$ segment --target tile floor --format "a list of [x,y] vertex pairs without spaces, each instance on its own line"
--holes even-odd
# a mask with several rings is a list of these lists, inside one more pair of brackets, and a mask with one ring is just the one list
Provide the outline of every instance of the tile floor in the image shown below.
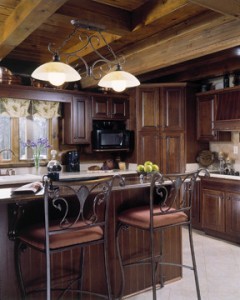
[[[207,236],[198,231],[194,231],[193,240],[194,238],[195,251],[198,269],[199,280],[202,300],[236,300],[240,299],[240,246]],[[193,272],[187,269],[184,269],[183,274],[183,279],[173,283],[168,284],[162,289],[158,290],[158,299],[171,300],[193,300],[197,299]],[[190,251],[188,247],[187,230],[183,228],[183,243],[184,247],[183,252],[183,258],[185,263],[189,259]],[[148,300],[152,298],[151,290],[144,293],[127,298],[127,300]]]

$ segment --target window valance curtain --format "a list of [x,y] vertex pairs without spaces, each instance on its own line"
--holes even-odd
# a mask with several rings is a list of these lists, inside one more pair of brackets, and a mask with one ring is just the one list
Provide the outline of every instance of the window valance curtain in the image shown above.
[[32,115],[33,115],[47,119],[49,119],[60,116],[60,111],[59,102],[42,101],[32,100]]
[[7,98],[0,98],[0,115],[4,116],[8,116],[16,118],[25,117],[29,116],[29,112],[30,100],[17,99]]
[[58,102],[45,101],[31,100],[11,98],[0,98],[0,115],[5,116],[13,117],[15,118],[26,117],[30,115],[36,116],[48,119],[54,118],[60,116],[60,103]]

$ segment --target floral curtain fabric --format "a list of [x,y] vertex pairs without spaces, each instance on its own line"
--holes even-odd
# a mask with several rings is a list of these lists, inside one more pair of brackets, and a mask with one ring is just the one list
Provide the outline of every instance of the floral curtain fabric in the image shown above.
[[29,114],[30,100],[17,99],[7,98],[0,98],[0,115],[14,117],[14,118],[27,117]]
[[30,115],[33,115],[41,117],[47,119],[55,118],[60,116],[60,103],[58,102],[45,101],[31,100],[22,99],[4,98],[0,98],[0,115],[5,116],[7,116],[15,118],[26,117]]
[[59,109],[59,102],[40,101],[33,100],[32,103],[32,115],[33,115],[47,119],[49,119],[60,116]]

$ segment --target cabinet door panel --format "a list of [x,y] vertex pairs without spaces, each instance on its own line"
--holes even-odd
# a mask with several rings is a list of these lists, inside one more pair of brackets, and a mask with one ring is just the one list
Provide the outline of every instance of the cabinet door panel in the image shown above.
[[212,190],[204,189],[202,191],[202,225],[204,229],[208,229],[220,232],[225,232],[225,219],[224,198],[224,193],[216,190]]
[[161,156],[160,152],[159,145],[160,142],[158,133],[155,131],[150,132],[146,132],[142,131],[144,132],[139,132],[138,150],[137,155],[137,160],[139,164],[143,163],[147,160],[149,160],[159,165],[161,171],[160,158]]
[[125,119],[129,118],[129,103],[127,99],[115,98],[113,98],[112,101],[112,108],[111,110],[112,118],[117,119]]
[[77,142],[86,143],[90,143],[90,139],[89,120],[89,116],[88,105],[89,99],[87,98],[80,98],[74,97],[73,101],[75,101],[73,114],[76,115],[72,118],[75,120],[73,124],[73,136],[74,142],[79,143]]
[[90,144],[90,123],[91,122],[89,104],[90,100],[88,97],[82,96],[76,97],[74,96],[71,103],[66,103],[64,109],[65,113],[64,118],[64,142],[68,144]]
[[111,117],[110,108],[110,99],[106,97],[99,97],[95,96],[93,97],[92,106],[92,116],[93,118],[102,119],[106,119]]
[[184,109],[185,89],[182,87],[163,87],[161,90],[161,101],[162,105],[161,114],[162,124],[163,130],[184,130],[184,122],[185,118]]
[[165,173],[179,173],[184,172],[184,165],[185,167],[184,160],[184,134],[182,133],[177,133],[174,132],[170,133],[162,134],[161,139],[162,161],[163,170],[161,170]]
[[226,197],[226,232],[233,235],[237,235],[239,238],[240,236],[240,195],[236,193],[228,193]]
[[197,102],[197,139],[205,141],[214,140],[216,137],[214,130],[214,95],[210,95],[206,96],[198,97]]
[[139,88],[138,90],[137,103],[137,127],[138,131],[147,130],[155,130],[159,129],[159,89],[155,88]]

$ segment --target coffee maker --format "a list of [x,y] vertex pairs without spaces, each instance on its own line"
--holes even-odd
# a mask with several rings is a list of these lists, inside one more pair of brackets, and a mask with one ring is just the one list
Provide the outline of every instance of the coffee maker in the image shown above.
[[64,163],[66,166],[66,172],[79,172],[80,170],[80,164],[79,155],[77,151],[73,150],[74,151],[69,151],[65,153]]

